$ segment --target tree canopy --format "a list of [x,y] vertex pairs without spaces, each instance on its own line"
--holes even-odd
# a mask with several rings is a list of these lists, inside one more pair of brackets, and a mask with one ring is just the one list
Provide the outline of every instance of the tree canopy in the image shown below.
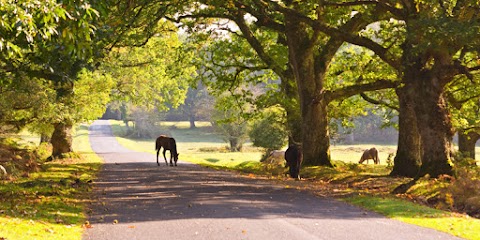
[[[343,119],[362,112],[359,103],[363,99],[398,111],[399,144],[392,173],[407,176],[452,174],[452,135],[459,128],[462,133],[475,132],[478,127],[474,112],[478,109],[478,61],[480,6],[476,0],[423,1],[419,0],[353,1],[230,0],[170,1],[68,1],[61,4],[54,1],[19,1],[7,0],[0,5],[0,76],[2,97],[9,103],[0,112],[1,122],[18,128],[35,119],[49,119],[54,126],[54,136],[68,137],[68,130],[74,122],[92,118],[100,112],[101,105],[112,96],[119,100],[160,109],[182,103],[193,80],[202,77],[206,86],[221,96],[226,90],[236,99],[255,107],[281,106],[285,110],[289,141],[303,144],[304,164],[332,166],[330,155],[330,124],[334,118]],[[81,107],[90,91],[98,91],[96,108],[85,112]],[[253,93],[254,85],[271,90],[259,94]],[[51,141],[58,143],[59,152],[69,151],[61,141]],[[208,40],[206,45],[193,40]],[[184,38],[178,38],[177,32],[182,32]],[[114,89],[107,98],[108,88]]]

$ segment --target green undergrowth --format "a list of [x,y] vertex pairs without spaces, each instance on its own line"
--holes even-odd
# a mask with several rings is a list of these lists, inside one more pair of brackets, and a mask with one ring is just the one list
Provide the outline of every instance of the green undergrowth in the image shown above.
[[68,158],[45,163],[39,159],[39,170],[23,176],[14,176],[6,180],[1,180],[0,189],[0,239],[80,239],[83,231],[83,224],[86,218],[84,213],[85,205],[88,200],[91,189],[91,183],[99,169],[101,162],[99,158],[92,152],[88,143],[88,127],[80,126],[74,139],[75,150],[84,154],[78,158]]

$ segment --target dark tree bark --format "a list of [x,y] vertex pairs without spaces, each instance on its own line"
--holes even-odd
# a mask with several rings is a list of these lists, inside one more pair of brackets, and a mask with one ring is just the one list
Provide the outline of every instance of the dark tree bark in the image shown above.
[[71,129],[72,131],[72,126],[71,124],[61,123],[56,123],[58,124],[54,124],[54,131],[52,135],[51,142],[53,148],[52,157],[55,158],[62,158],[65,153],[68,153],[73,151],[72,146],[72,136]]
[[[328,102],[322,97],[324,88],[323,84],[325,75],[323,72],[319,74],[319,68],[315,68],[314,43],[312,43],[307,30],[308,26],[292,15],[286,15],[286,31],[287,41],[289,48],[289,60],[292,66],[299,93],[302,121],[303,141],[303,161],[304,165],[333,166],[330,159],[327,108]],[[322,69],[326,71],[326,66]]]
[[[73,123],[71,119],[67,118],[63,118],[60,122],[53,122],[54,130],[50,141],[52,145],[52,156],[49,158],[63,158],[65,153],[73,152],[72,145],[72,131]],[[71,99],[74,94],[74,84],[71,80],[62,84],[59,84],[56,89],[57,97],[57,101],[61,103],[70,104]],[[58,79],[54,79],[58,82],[62,82]]]
[[301,115],[299,102],[298,91],[294,78],[290,71],[287,70],[281,80],[282,91],[284,95],[284,98],[281,105],[283,106],[286,112],[286,120],[287,128],[289,139],[289,145],[301,145],[303,140],[302,119]]
[[458,131],[458,139],[459,153],[460,151],[462,157],[466,157],[468,158],[475,159],[475,147],[476,143],[480,138],[480,134],[476,132],[473,131],[466,133],[463,131]]
[[396,92],[399,99],[399,131],[397,149],[396,155],[394,159],[394,165],[390,175],[395,176],[416,177],[418,173],[421,163],[421,145],[419,132],[417,126],[416,118],[414,110],[414,103],[412,97],[413,89],[407,87],[397,88]]
[[[450,116],[444,96],[445,85],[454,77],[448,71],[448,66],[443,65],[447,57],[438,57],[435,65],[430,69],[425,69],[423,64],[413,64],[406,72],[407,79],[406,84],[414,88],[413,100],[415,104],[414,109],[417,121],[417,126],[421,137],[422,155],[422,164],[419,171],[418,177],[428,174],[432,177],[437,177],[443,174],[453,175],[451,157],[453,153],[452,150],[453,128],[451,124]],[[416,63],[421,63],[421,61],[416,61]]]

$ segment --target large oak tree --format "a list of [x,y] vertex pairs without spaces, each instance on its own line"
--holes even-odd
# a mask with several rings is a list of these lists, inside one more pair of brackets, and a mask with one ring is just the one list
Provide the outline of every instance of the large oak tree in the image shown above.
[[[358,4],[362,5],[367,4],[375,5],[391,14],[392,18],[404,24],[404,32],[397,45],[401,50],[399,54],[387,45],[388,41],[383,41],[383,45],[378,43],[379,39],[367,39],[359,35],[346,37],[349,42],[367,47],[373,51],[381,58],[397,70],[402,80],[402,86],[399,97],[404,97],[399,101],[409,108],[407,113],[410,119],[415,119],[416,126],[420,137],[421,159],[422,163],[417,176],[428,174],[435,177],[444,174],[452,174],[452,143],[453,129],[445,95],[446,86],[454,80],[456,76],[461,75],[471,76],[470,70],[476,70],[464,64],[468,52],[475,52],[479,45],[478,33],[480,17],[478,13],[480,5],[477,1],[411,1],[356,1],[337,3],[331,3],[334,5],[347,7]],[[416,148],[411,151],[420,151]]]

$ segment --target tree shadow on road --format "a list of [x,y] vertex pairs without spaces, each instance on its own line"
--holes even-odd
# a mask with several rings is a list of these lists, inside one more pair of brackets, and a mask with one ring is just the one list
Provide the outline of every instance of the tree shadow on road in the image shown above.
[[217,171],[190,164],[182,164],[178,167],[157,166],[152,163],[118,163],[116,164],[105,164],[99,178],[95,183],[95,197],[91,206],[92,213],[90,217],[90,223],[110,222],[115,220],[126,222],[198,218],[256,218],[277,217],[342,219],[374,217],[380,217],[375,214],[366,215],[365,211],[347,204],[327,198],[318,197],[305,191],[286,188],[269,181],[249,178],[230,172]]

